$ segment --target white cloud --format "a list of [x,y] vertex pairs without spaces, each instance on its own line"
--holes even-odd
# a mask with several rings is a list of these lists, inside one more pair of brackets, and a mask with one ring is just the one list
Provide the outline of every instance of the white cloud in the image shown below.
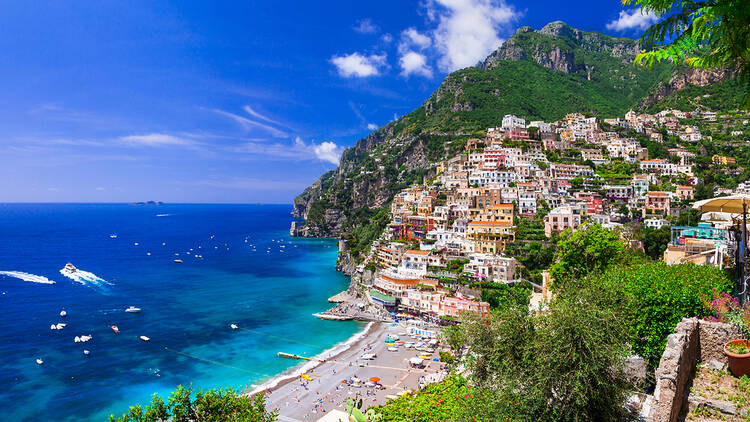
[[277,143],[247,142],[243,144],[232,148],[231,151],[235,153],[246,154],[262,157],[264,159],[278,159],[303,161],[316,159],[338,165],[341,154],[344,150],[344,146],[339,146],[333,142],[327,141],[317,144],[315,142],[305,143],[300,137],[296,137],[292,145]]
[[659,17],[652,12],[644,13],[640,8],[631,11],[630,13],[624,10],[620,11],[618,19],[612,21],[606,24],[607,29],[620,32],[635,29],[644,30],[658,21]]
[[343,77],[365,77],[374,76],[380,74],[380,69],[386,66],[386,53],[380,55],[374,54],[367,56],[355,52],[351,54],[342,56],[332,56],[331,61],[336,67],[339,74]]
[[137,135],[123,136],[119,138],[122,141],[134,145],[158,147],[161,146],[191,146],[196,145],[194,141],[166,134],[156,133],[150,133],[152,134]]
[[370,130],[374,130],[378,129],[378,125],[377,125],[373,123],[369,123],[367,126],[367,129]]
[[400,56],[399,63],[402,70],[401,75],[406,76],[413,74],[421,75],[428,78],[432,78],[432,69],[427,64],[427,60],[425,55],[413,51],[409,51]]
[[274,124],[278,125],[283,126],[283,124],[270,118],[259,113],[253,110],[251,107],[247,105],[243,107],[243,110],[252,116],[268,122]]
[[309,144],[305,144],[298,136],[295,140],[295,147],[304,150],[311,150],[318,159],[338,165],[342,153],[345,148],[337,145],[333,142],[325,141],[320,144],[316,144],[312,142]]
[[401,40],[398,47],[400,52],[403,52],[414,47],[419,48],[417,49],[422,50],[428,47],[432,44],[432,40],[426,35],[422,34],[413,27],[411,27],[401,32]]
[[503,0],[429,0],[427,7],[427,17],[438,22],[438,26],[432,34],[440,56],[439,67],[447,72],[474,65],[502,44],[502,40],[497,33],[501,31],[512,31],[511,25],[521,14]]
[[[282,138],[290,136],[287,133],[270,125],[259,122],[228,112],[218,109],[208,109],[210,111],[223,116],[228,117],[246,129],[257,128],[261,129],[271,134],[276,137]],[[246,105],[245,111],[252,115],[257,114],[248,107]]]
[[105,191],[105,188],[103,187],[96,187],[95,190],[98,191]]
[[352,28],[357,32],[364,34],[371,34],[375,33],[379,30],[378,26],[373,23],[371,19],[366,18],[358,21],[356,26]]
[[386,43],[390,43],[393,41],[393,37],[390,33],[386,33],[381,36],[381,40]]

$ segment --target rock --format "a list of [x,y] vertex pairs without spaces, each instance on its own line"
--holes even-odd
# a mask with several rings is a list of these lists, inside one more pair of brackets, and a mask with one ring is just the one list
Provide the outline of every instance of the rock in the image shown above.
[[725,364],[715,359],[711,359],[706,365],[708,369],[716,371],[720,371],[724,369],[725,365]]
[[638,387],[644,386],[647,374],[647,363],[645,359],[639,356],[633,355],[626,359],[624,369],[625,374],[628,380]]

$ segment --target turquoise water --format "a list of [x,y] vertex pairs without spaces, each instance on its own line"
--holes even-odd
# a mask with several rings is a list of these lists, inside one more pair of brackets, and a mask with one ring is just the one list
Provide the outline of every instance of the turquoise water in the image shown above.
[[[153,393],[166,394],[180,384],[193,384],[196,388],[229,387],[241,388],[258,383],[291,367],[295,362],[275,357],[278,351],[313,356],[350,337],[362,327],[356,323],[319,320],[311,314],[328,309],[327,298],[347,287],[348,278],[335,271],[336,243],[332,240],[289,238],[290,206],[273,205],[166,205],[155,207],[89,204],[0,204],[0,271],[17,271],[38,277],[0,275],[0,355],[0,401],[2,421],[60,420],[65,421],[102,421],[111,413],[120,414],[131,404],[147,402]],[[58,272],[68,262],[93,275],[73,281]],[[74,336],[93,335],[88,343],[74,343]],[[143,308],[141,313],[125,313],[124,308],[133,305]],[[50,330],[50,324],[68,323],[63,330]],[[56,284],[38,284],[39,276],[54,280]],[[141,334],[150,337],[150,342],[139,341]],[[63,319],[58,314],[63,308],[69,314]],[[119,335],[108,328],[117,324]],[[183,264],[173,263],[175,257],[184,260]],[[231,322],[241,327],[232,331]]]

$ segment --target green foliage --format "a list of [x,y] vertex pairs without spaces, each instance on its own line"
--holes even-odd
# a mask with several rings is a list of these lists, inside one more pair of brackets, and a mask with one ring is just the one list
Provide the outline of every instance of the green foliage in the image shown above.
[[707,312],[701,300],[701,295],[709,295],[714,288],[720,291],[730,291],[732,286],[730,279],[721,271],[713,267],[688,264],[670,266],[662,262],[635,264],[627,267],[614,266],[597,278],[597,283],[618,286],[622,289],[621,296],[627,301],[629,313],[627,317],[636,333],[636,340],[633,344],[634,351],[648,360],[652,368],[657,365],[666,344],[666,337],[673,332],[676,325],[683,318],[696,316],[701,317],[706,316]]
[[590,224],[585,227],[580,227],[575,232],[568,229],[561,234],[555,257],[556,262],[551,267],[550,271],[555,289],[562,289],[569,283],[593,273],[602,271],[611,265],[622,260],[624,255],[625,247],[617,232],[604,228],[597,224]]
[[727,67],[738,67],[745,86],[746,93],[743,103],[744,108],[750,107],[750,25],[750,7],[746,2],[734,0],[623,0],[624,4],[640,8],[644,13],[651,12],[661,16],[659,21],[647,29],[641,38],[642,45],[649,50],[638,54],[635,59],[636,63],[650,68],[659,63],[667,62],[684,63],[692,67],[707,69],[721,69]]
[[383,208],[374,210],[367,208],[360,208],[352,212],[347,221],[346,239],[352,255],[355,259],[367,253],[371,244],[381,233],[390,220],[390,212],[389,208]]
[[602,290],[592,285],[577,290],[574,294],[559,293],[550,304],[547,313],[530,314],[526,307],[513,307],[493,313],[488,321],[468,315],[452,335],[451,344],[470,344],[472,353],[467,360],[475,397],[469,404],[469,414],[476,415],[477,420],[498,420],[497,415],[511,416],[511,420],[580,421],[621,420],[622,404],[629,387],[623,372],[624,361],[628,353],[629,332],[622,316],[624,310],[613,301],[601,300]]
[[669,227],[662,227],[658,229],[650,228],[644,228],[644,250],[647,256],[654,260],[658,260],[662,258],[664,252],[669,244],[671,231]]
[[145,407],[137,406],[130,407],[129,411],[117,419],[113,414],[108,419],[113,422],[213,422],[226,421],[249,422],[271,422],[277,419],[277,412],[267,412],[265,408],[265,398],[261,393],[253,397],[241,396],[231,389],[217,389],[193,393],[192,387],[185,388],[179,385],[166,402],[158,395],[154,395],[150,404]]
[[439,351],[439,357],[440,361],[449,364],[451,364],[455,362],[455,356],[451,353],[447,351]]
[[383,422],[426,422],[460,420],[462,415],[466,415],[466,403],[471,400],[469,388],[465,379],[458,376],[452,376],[440,383],[432,384],[420,391],[387,401],[384,405],[374,408],[375,412],[380,414]]
[[651,105],[645,111],[649,113],[656,113],[663,110],[674,109],[685,111],[692,111],[698,108],[704,108],[716,111],[735,110],[739,108],[744,94],[743,87],[739,80],[735,79],[730,79],[716,84],[701,86],[691,84],[671,94]]
[[490,304],[491,309],[503,308],[507,308],[511,306],[528,306],[531,296],[532,290],[529,286],[517,284],[512,286],[499,283],[479,283],[471,286],[481,288],[481,300]]
[[505,253],[515,258],[521,263],[522,267],[518,269],[520,272],[519,276],[529,279],[534,282],[541,283],[541,272],[548,269],[553,262],[556,248],[554,243],[548,244],[544,244],[540,242],[526,242],[516,241],[507,245]]

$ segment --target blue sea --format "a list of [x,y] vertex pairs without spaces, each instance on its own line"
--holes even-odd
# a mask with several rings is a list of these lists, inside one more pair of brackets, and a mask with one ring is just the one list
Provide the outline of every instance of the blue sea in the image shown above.
[[[345,340],[363,328],[358,323],[319,320],[312,315],[328,308],[327,298],[348,286],[348,278],[335,271],[337,248],[334,240],[290,238],[290,205],[184,205],[136,206],[124,204],[0,204],[0,293],[0,421],[105,421],[110,414],[120,415],[132,404],[147,403],[154,392],[164,396],[180,384],[202,389],[218,387],[247,388],[287,370],[297,362],[276,357],[278,351],[313,356]],[[69,262],[80,270],[70,279],[59,271]],[[74,343],[75,336],[92,335],[89,342]],[[124,313],[129,305],[143,309],[140,313]],[[50,324],[67,323],[62,330],[50,330]],[[139,336],[149,336],[150,342],[140,341]],[[115,333],[110,326],[116,325],[121,332]],[[46,278],[56,284],[40,283]]]

